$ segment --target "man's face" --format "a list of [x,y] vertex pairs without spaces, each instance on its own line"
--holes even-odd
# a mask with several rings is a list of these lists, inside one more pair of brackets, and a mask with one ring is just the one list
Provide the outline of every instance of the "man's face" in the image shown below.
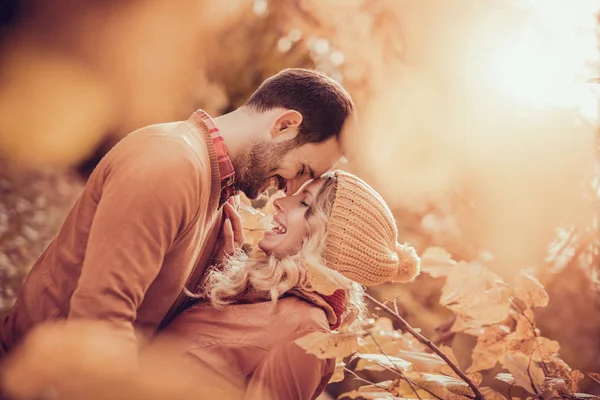
[[342,157],[341,144],[333,137],[321,143],[309,143],[293,148],[293,142],[289,140],[284,142],[262,142],[254,144],[248,153],[243,156],[232,160],[236,171],[236,180],[241,191],[245,193],[248,198],[255,199],[272,185],[289,195],[294,193],[308,180],[317,178],[335,166]]

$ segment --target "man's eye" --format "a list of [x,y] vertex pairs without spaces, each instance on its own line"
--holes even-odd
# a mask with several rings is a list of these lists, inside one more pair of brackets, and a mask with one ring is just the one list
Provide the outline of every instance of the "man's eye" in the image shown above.
[[300,204],[305,207],[309,207],[309,204],[304,201],[300,201]]
[[298,172],[297,175],[300,176],[304,175],[305,171],[305,166],[302,166]]

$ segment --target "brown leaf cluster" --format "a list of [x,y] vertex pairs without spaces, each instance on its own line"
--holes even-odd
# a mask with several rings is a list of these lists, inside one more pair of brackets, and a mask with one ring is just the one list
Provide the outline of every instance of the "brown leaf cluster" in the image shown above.
[[[542,284],[530,273],[521,270],[510,286],[479,263],[456,262],[442,249],[432,249],[425,252],[423,266],[425,272],[446,279],[440,302],[450,308],[464,324],[462,331],[477,336],[477,341],[472,353],[472,362],[465,377],[478,388],[486,399],[505,399],[510,398],[490,387],[482,387],[483,373],[499,364],[504,370],[495,377],[510,386],[519,386],[532,396],[544,398],[567,396],[582,398],[587,396],[578,392],[583,375],[580,371],[572,370],[559,356],[559,343],[543,336],[536,326],[533,308],[547,306],[549,297]],[[345,366],[359,373],[397,375],[395,379],[372,383],[343,394],[340,398],[390,399],[409,398],[464,399],[474,397],[473,389],[450,367],[460,365],[451,347],[443,346],[439,349],[448,357],[448,362],[432,351],[431,345],[415,338],[411,334],[394,329],[393,321],[385,316],[371,321],[364,332],[349,337],[335,333],[314,335],[300,345],[313,354],[320,354],[324,358],[353,356]],[[594,380],[600,377],[592,374]]]

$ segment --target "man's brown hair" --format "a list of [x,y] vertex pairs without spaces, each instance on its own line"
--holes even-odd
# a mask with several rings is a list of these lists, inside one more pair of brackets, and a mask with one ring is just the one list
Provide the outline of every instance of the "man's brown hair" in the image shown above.
[[302,114],[303,120],[299,127],[299,132],[295,140],[297,146],[308,143],[320,143],[334,136],[340,142],[341,131],[348,117],[354,113],[354,104],[348,92],[336,81],[322,73],[314,70],[291,68],[282,71],[266,80],[262,84],[244,105],[256,111],[262,112],[277,108],[292,109]]

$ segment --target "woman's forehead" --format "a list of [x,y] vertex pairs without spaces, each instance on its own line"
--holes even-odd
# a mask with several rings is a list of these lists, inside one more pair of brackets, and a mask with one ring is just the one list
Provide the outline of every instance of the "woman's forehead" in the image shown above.
[[303,190],[305,190],[309,192],[314,195],[315,195],[322,186],[324,182],[324,179],[320,178],[318,178],[311,181],[305,186]]

